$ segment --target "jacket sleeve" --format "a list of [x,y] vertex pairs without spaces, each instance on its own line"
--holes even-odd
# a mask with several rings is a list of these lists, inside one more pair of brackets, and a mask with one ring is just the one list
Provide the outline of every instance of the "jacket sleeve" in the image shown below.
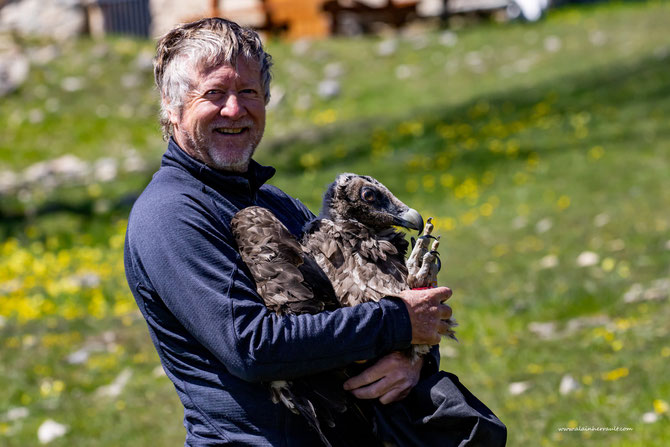
[[268,311],[257,294],[254,283],[236,250],[231,234],[207,205],[192,198],[182,197],[176,199],[138,202],[129,219],[126,254],[132,268],[141,272],[142,286],[154,291],[187,332],[209,351],[234,375],[248,381],[261,381],[292,378],[343,366],[357,360],[369,359],[393,350],[402,349],[410,345],[411,327],[406,309],[402,302],[391,299],[314,315],[278,316]]

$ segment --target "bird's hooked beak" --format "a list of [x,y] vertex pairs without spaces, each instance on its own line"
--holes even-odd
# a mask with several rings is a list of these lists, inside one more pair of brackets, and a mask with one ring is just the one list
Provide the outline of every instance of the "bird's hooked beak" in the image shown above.
[[398,217],[395,217],[395,224],[402,227],[410,229],[414,229],[421,232],[424,227],[424,222],[422,216],[415,210],[410,208],[410,209]]

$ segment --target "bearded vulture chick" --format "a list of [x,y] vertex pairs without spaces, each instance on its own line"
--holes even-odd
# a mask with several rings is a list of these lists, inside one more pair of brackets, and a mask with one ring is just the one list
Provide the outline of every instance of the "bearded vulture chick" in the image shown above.
[[[232,219],[231,226],[241,257],[250,270],[267,308],[279,315],[311,313],[334,309],[340,306],[349,306],[397,295],[408,288],[408,271],[405,261],[408,244],[403,234],[394,228],[401,227],[422,231],[424,227],[420,214],[400,201],[383,185],[372,177],[346,173],[338,176],[325,193],[319,217],[306,225],[302,241],[298,242],[283,224],[267,209],[255,206],[240,210]],[[353,407],[348,393],[337,396],[318,390],[315,396],[305,397],[305,378],[291,381],[275,381],[270,384],[274,402],[283,402],[293,413],[302,414],[319,434],[325,445],[330,445],[320,427],[320,421],[332,426],[333,422],[332,414]],[[428,352],[429,346],[412,345],[412,355],[414,357]]]

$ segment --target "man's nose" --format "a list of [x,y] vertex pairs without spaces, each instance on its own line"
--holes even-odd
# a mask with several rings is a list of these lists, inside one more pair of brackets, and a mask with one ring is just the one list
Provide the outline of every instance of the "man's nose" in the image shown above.
[[226,99],[220,112],[221,116],[232,119],[238,119],[245,115],[246,111],[244,107],[240,104],[238,96],[235,94],[230,94]]

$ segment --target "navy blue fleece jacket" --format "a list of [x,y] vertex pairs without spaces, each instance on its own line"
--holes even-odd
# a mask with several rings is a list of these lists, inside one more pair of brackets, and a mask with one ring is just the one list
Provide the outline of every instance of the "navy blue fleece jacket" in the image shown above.
[[[372,358],[410,346],[411,326],[405,306],[398,300],[388,299],[315,315],[279,316],[267,311],[256,291],[254,281],[239,255],[229,225],[233,215],[245,206],[258,205],[269,209],[298,237],[305,223],[315,217],[304,205],[266,182],[275,172],[274,168],[262,166],[253,161],[246,175],[228,174],[213,170],[186,154],[171,139],[159,170],[134,205],[129,218],[125,249],[125,266],[128,283],[142,313],[167,375],[173,382],[183,405],[187,446],[249,445],[318,446],[318,440],[303,421],[280,405],[272,404],[265,381],[293,378],[343,366],[357,360]],[[431,357],[432,369],[437,370],[436,360]]]

